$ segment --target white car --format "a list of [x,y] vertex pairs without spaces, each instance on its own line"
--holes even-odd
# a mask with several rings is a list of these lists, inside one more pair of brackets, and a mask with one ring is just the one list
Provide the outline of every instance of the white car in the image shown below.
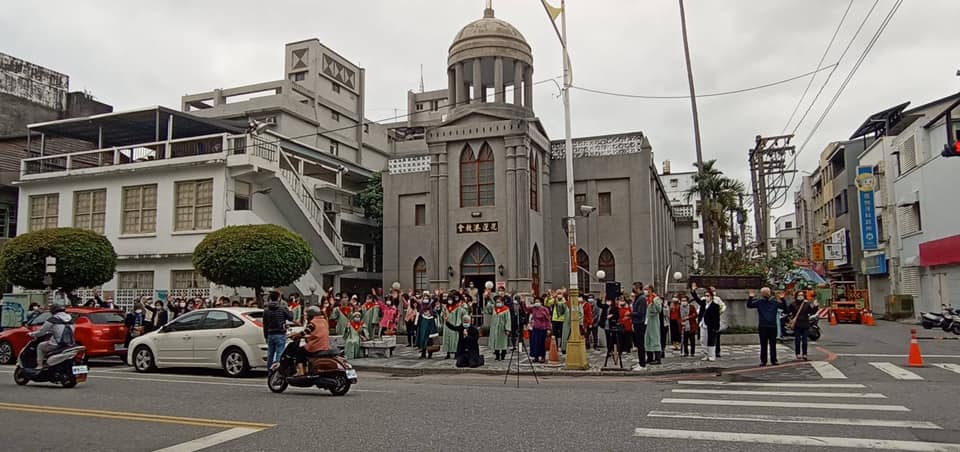
[[266,367],[267,347],[262,328],[262,309],[227,307],[196,310],[180,316],[160,329],[133,339],[128,348],[131,358],[129,362],[139,372],[148,372],[159,367],[187,367],[222,368],[229,377],[239,377],[245,375],[251,368]]

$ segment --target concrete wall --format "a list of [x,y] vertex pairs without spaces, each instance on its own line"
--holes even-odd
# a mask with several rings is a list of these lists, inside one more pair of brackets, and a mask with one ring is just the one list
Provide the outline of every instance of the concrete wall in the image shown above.
[[9,94],[0,93],[0,137],[16,135],[27,135],[27,124],[57,120],[59,117],[59,111],[31,101]]

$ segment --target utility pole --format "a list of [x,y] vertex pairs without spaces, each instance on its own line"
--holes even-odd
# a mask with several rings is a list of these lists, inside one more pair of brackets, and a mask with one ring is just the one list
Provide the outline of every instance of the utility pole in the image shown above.
[[754,148],[749,151],[749,160],[753,192],[755,225],[755,232],[760,254],[766,256],[769,251],[769,237],[770,205],[783,196],[789,187],[786,183],[785,175],[795,170],[786,170],[786,158],[787,154],[793,155],[796,147],[790,144],[793,134],[768,137],[756,136]]
[[739,233],[740,245],[741,249],[746,249],[746,220],[744,212],[744,202],[743,204],[744,197],[743,193],[738,194],[739,200],[739,207],[740,209],[738,213]]
[[[696,155],[698,171],[701,181],[704,175],[701,138],[695,88],[691,63],[688,40],[684,6],[683,0],[679,0],[679,4],[682,32],[683,43],[692,112]],[[707,204],[706,193],[701,193],[700,221],[702,226],[704,246],[704,259],[706,263],[705,267],[709,269],[715,265],[715,259],[713,251],[712,244],[717,238],[712,235],[712,231],[707,223],[708,215],[703,207]]]

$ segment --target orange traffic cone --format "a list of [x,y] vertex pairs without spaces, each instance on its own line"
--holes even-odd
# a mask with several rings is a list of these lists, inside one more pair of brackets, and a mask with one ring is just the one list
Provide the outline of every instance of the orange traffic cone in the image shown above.
[[911,329],[911,335],[910,348],[908,362],[908,367],[923,367],[924,365],[918,341],[916,329]]
[[870,326],[875,326],[876,324],[875,316],[873,315],[872,311],[868,310],[867,313],[867,325]]
[[838,321],[835,313],[831,310],[829,313],[830,319],[830,325],[838,325]]
[[554,337],[551,336],[546,339],[549,343],[549,351],[548,364],[553,365],[560,365],[561,363],[557,347],[556,341]]

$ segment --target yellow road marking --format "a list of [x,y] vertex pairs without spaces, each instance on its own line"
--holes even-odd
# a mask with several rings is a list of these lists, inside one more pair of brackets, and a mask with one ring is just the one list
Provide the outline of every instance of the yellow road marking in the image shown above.
[[0,410],[6,410],[47,414],[102,418],[136,421],[199,426],[217,428],[234,428],[241,427],[261,430],[272,428],[276,424],[255,423],[251,422],[168,416],[138,413],[110,411],[34,405],[4,403],[0,402]]

